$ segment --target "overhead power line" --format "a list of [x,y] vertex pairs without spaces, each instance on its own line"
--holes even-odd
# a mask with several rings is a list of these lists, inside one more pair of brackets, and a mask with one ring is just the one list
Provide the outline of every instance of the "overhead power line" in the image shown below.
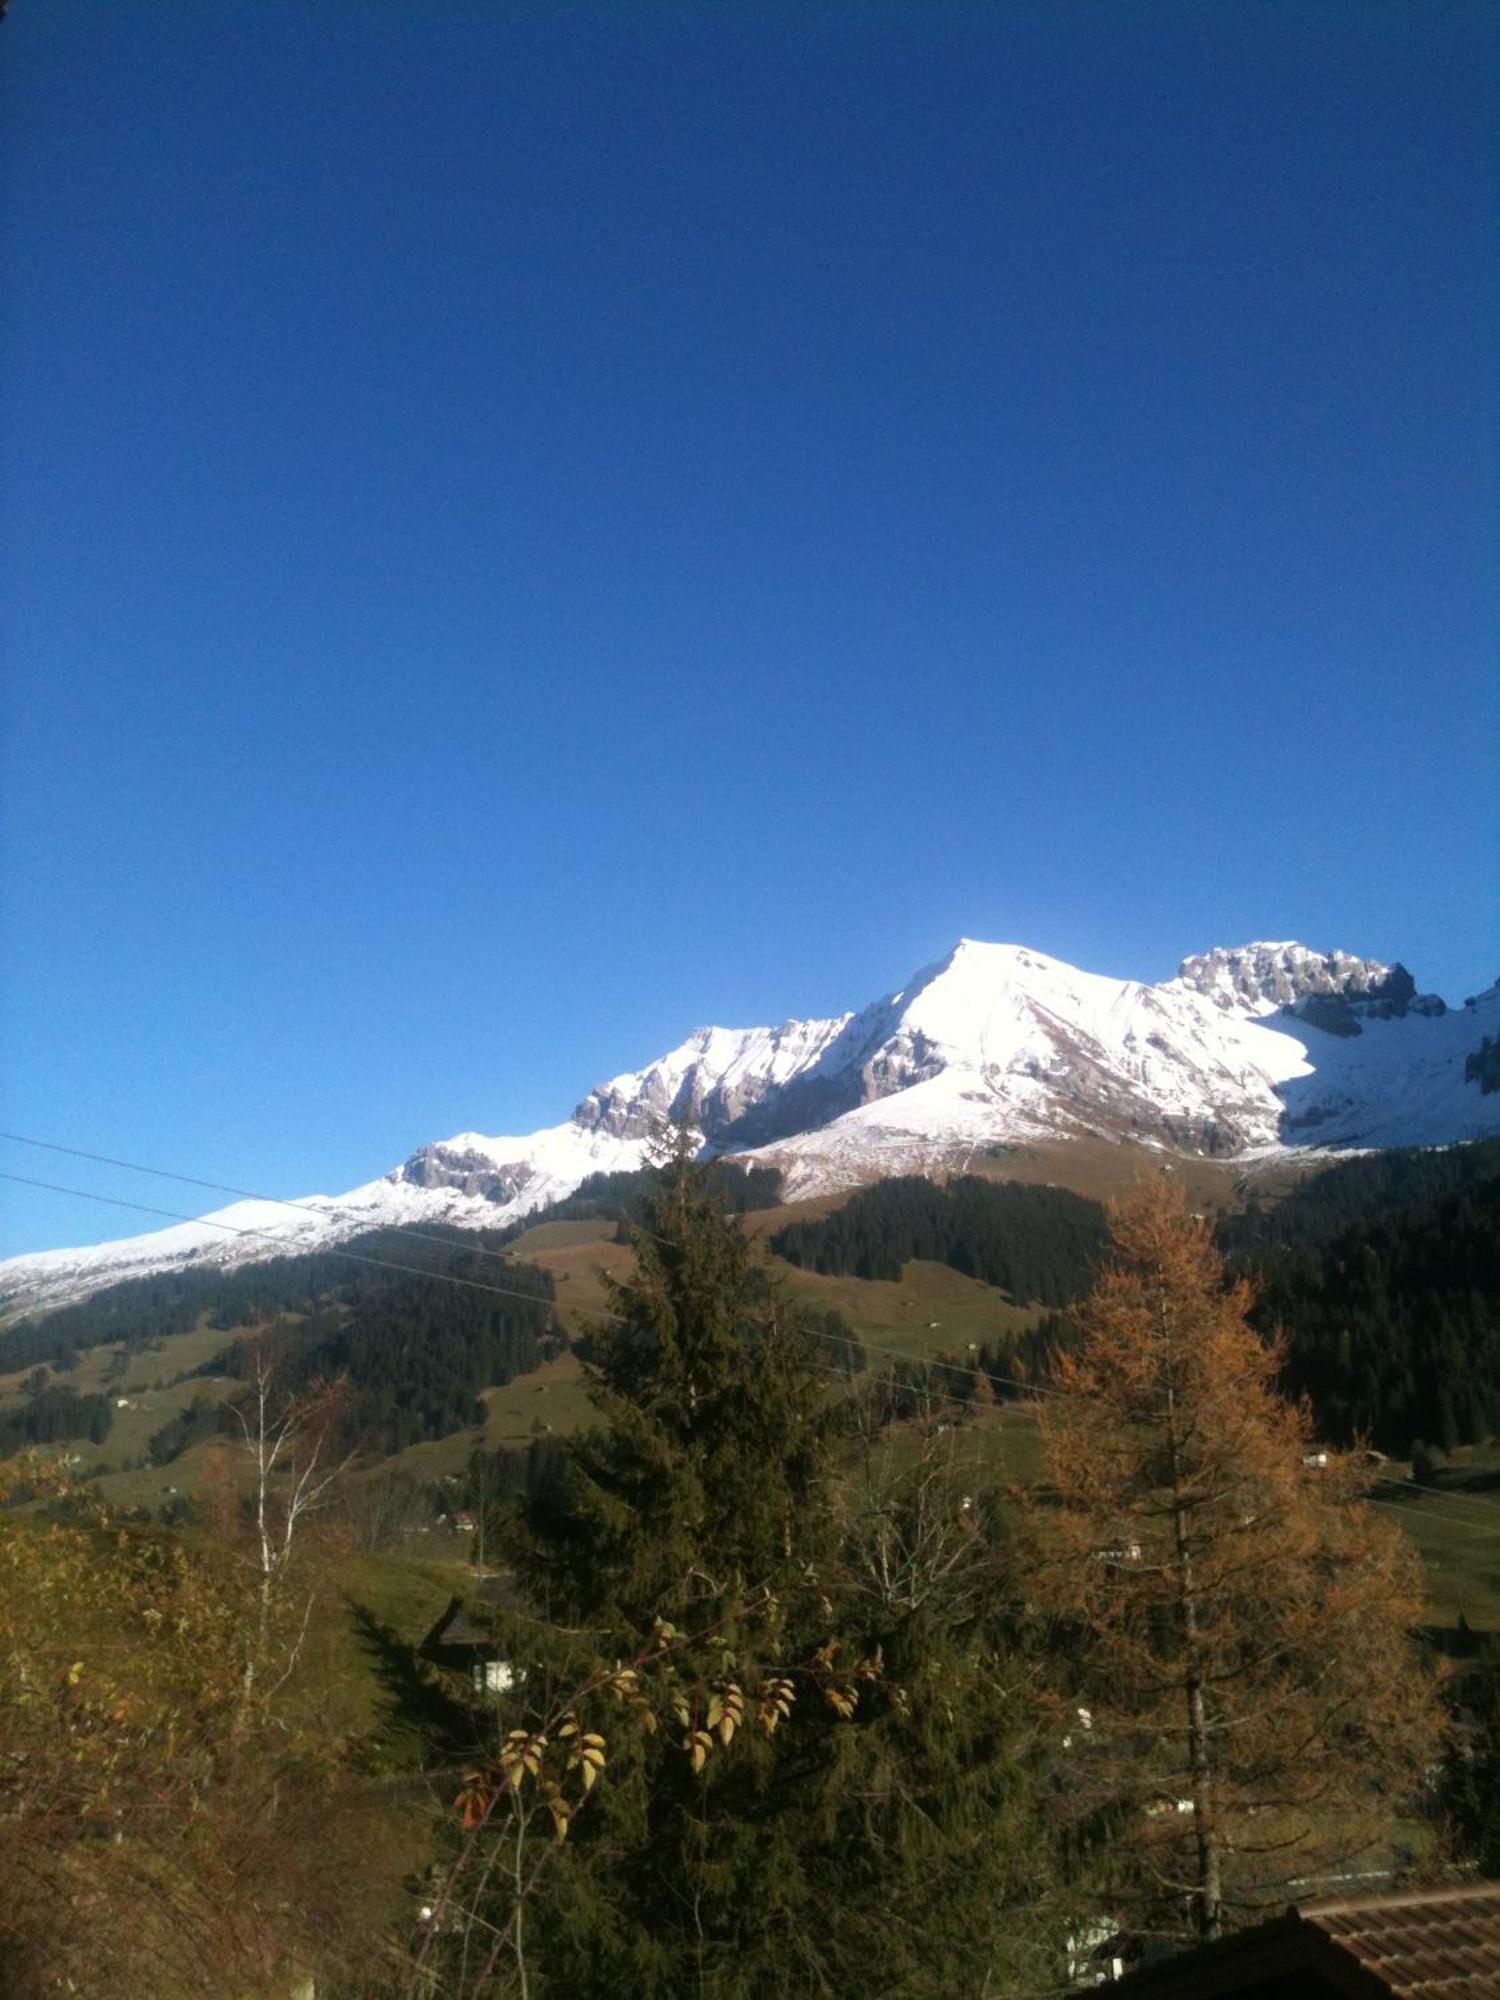
[[[10,1132],[0,1131],[0,1139],[185,1185],[283,1207],[314,1218],[329,1216],[358,1217],[361,1211],[336,1203],[313,1207],[310,1201],[278,1197],[207,1179]],[[453,1247],[449,1239],[405,1223],[395,1222],[384,1224],[372,1221],[370,1226],[399,1228],[408,1238]],[[470,1253],[508,1262],[509,1252],[475,1244]]]
[[[537,1303],[537,1295],[424,1269],[331,1246],[318,1246],[314,1251],[302,1250],[274,1232],[219,1222],[156,1206],[106,1195],[0,1170],[2,1180],[132,1211],[210,1228],[239,1237],[252,1237],[275,1244],[286,1254],[311,1254],[335,1256],[364,1265],[465,1287],[493,1295]],[[854,1338],[829,1334],[822,1337],[870,1354],[873,1359],[891,1359],[971,1377],[976,1371],[961,1364],[887,1349],[870,1350]],[[1044,1386],[989,1373],[989,1381],[1035,1393],[1050,1393]],[[624,1316],[599,1308],[589,1316],[625,1324]],[[463,1247],[446,1238],[432,1238],[450,1250]],[[946,1391],[939,1391],[951,1400],[963,1400]]]
[[[213,1229],[240,1237],[254,1237],[277,1245],[284,1255],[329,1255],[376,1268],[459,1286],[497,1296],[520,1299],[533,1304],[540,1303],[537,1294],[501,1287],[353,1252],[334,1246],[320,1245],[309,1251],[270,1231],[232,1225],[122,1198],[113,1197],[0,1170],[0,1179],[128,1210]],[[447,1239],[437,1238],[449,1251],[462,1248]],[[615,1319],[619,1315],[601,1314]]]
[[[209,1222],[182,1213],[2,1171],[1,1180],[182,1222],[197,1223],[235,1235],[257,1237],[286,1248],[285,1240],[270,1232]],[[317,1252],[376,1268],[535,1304],[543,1302],[534,1294],[494,1286],[327,1246]],[[1020,1381],[959,1363],[878,1348],[875,1358],[907,1361],[921,1367],[955,1372],[970,1377],[983,1372],[991,1383],[1012,1387],[1034,1396],[1059,1394],[1051,1385]],[[1487,1537],[1497,1533],[1471,1516],[1442,1513],[1441,1518],[1454,1530]],[[1372,1484],[1410,1493],[1413,1483],[1382,1477]],[[966,1400],[955,1391],[938,1389],[935,1393],[946,1403],[967,1407]],[[830,1378],[848,1385],[849,1377],[829,1364],[814,1364]],[[624,1316],[600,1309],[594,1316],[624,1324]],[[1459,1497],[1425,1486],[1417,1490],[1446,1499]],[[870,1353],[850,1337],[824,1335]],[[1480,1507],[1486,1503],[1478,1496],[1465,1496]],[[1442,1511],[1427,1506],[1428,1518]],[[453,1249],[446,1239],[436,1239]]]
[[[1492,1524],[1486,1524],[1473,1515],[1448,1510],[1442,1505],[1423,1499],[1412,1510],[1412,1518],[1442,1522],[1446,1528],[1479,1535],[1492,1539],[1500,1534],[1500,1513],[1492,1503],[1477,1502],[1481,1505],[1489,1504]],[[1378,1492],[1372,1494],[1373,1503],[1391,1509],[1400,1505],[1395,1496],[1399,1494],[1409,1501],[1414,1490],[1425,1495],[1441,1491],[1398,1479],[1383,1478],[1373,1482],[1376,1487],[1390,1489],[1390,1498]]]
[[[124,1209],[274,1243],[286,1254],[319,1254],[534,1304],[539,1302],[535,1294],[424,1269],[327,1245],[306,1251],[273,1232],[225,1223],[2,1171],[0,1179]],[[345,1207],[312,1208],[300,1202],[25,1135],[0,1131],[0,1139],[155,1177],[283,1207],[313,1217],[357,1214]],[[898,1361],[971,1380],[981,1373],[990,1384],[1038,1397],[1059,1393],[1051,1385],[1002,1375],[973,1364],[886,1347],[871,1348],[853,1337],[824,1333],[821,1338],[864,1353],[871,1361]],[[1459,1502],[1492,1513],[1500,1510],[1500,1501],[1386,1477],[1372,1483],[1407,1495],[1414,1491],[1430,1497],[1423,1511],[1483,1535],[1497,1532],[1474,1517],[1446,1511],[1448,1503]],[[405,1238],[508,1262],[508,1253],[478,1245],[458,1245],[452,1239],[402,1223],[391,1223]],[[623,1324],[623,1316],[598,1307],[589,1316]],[[966,1399],[952,1390],[935,1391],[953,1405],[966,1404]],[[849,1380],[838,1368],[824,1367],[831,1379]]]
[[[245,1188],[16,1133],[0,1130],[0,1139],[203,1189],[281,1206],[314,1218],[337,1215],[354,1216],[359,1212],[335,1206],[314,1209],[303,1202],[263,1194]],[[181,1222],[195,1222],[227,1233],[259,1237],[281,1245],[286,1254],[310,1254],[273,1232],[233,1225],[116,1197],[110,1197],[5,1172],[0,1178]],[[856,1340],[829,1334],[822,1337],[871,1353],[873,1360],[887,1359],[971,1377],[976,1367],[888,1348],[869,1350]],[[320,1248],[316,1254],[326,1254],[490,1291],[498,1295],[529,1299],[532,1295],[429,1272],[333,1247]],[[432,1243],[451,1251],[457,1247],[452,1240],[398,1221],[386,1225],[408,1239]],[[992,1384],[1035,1394],[1046,1393],[1044,1386],[983,1370]],[[466,1247],[472,1255],[487,1256],[509,1264],[509,1253],[475,1245]],[[621,1316],[600,1309],[591,1316],[621,1323]]]

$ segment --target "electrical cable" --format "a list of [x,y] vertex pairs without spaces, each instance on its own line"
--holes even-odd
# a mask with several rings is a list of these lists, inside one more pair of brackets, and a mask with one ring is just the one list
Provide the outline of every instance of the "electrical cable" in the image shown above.
[[[361,1211],[334,1203],[319,1207],[309,1205],[321,1198],[311,1197],[302,1201],[272,1196],[244,1188],[77,1148],[0,1130],[0,1139],[71,1157],[250,1200],[284,1207],[316,1219],[324,1217],[359,1217]],[[406,1223],[371,1220],[368,1225],[371,1229],[395,1228],[411,1238],[453,1248],[451,1240]],[[474,1244],[471,1254],[509,1261],[508,1251]]]
[[[272,1232],[229,1224],[0,1170],[0,1179],[120,1208],[275,1243],[288,1255],[308,1254],[331,1255],[355,1263],[535,1304],[543,1302],[533,1293],[491,1285],[330,1246],[303,1249]],[[347,1209],[316,1210],[299,1203],[204,1179],[0,1130],[1,1139],[212,1190],[287,1207],[306,1215],[351,1214]],[[1034,1397],[1058,1393],[1050,1385],[1014,1378],[955,1361],[884,1347],[873,1349],[853,1337],[826,1333],[822,1338],[864,1353],[872,1361],[896,1361],[969,1379],[982,1374],[989,1383]],[[1446,1502],[1459,1501],[1500,1514],[1500,1500],[1492,1502],[1479,1495],[1455,1494],[1414,1481],[1383,1478],[1372,1483],[1407,1495],[1414,1489],[1446,1504],[1440,1508],[1428,1503],[1423,1512],[1483,1535],[1500,1532],[1500,1518],[1494,1528],[1458,1511],[1447,1511]],[[435,1243],[446,1249],[504,1258],[506,1253],[474,1245],[457,1245],[450,1239],[397,1223],[386,1225],[415,1240]],[[967,1407],[967,1399],[950,1390],[935,1391],[954,1406]],[[625,1317],[601,1308],[588,1316],[621,1324]],[[830,1364],[820,1371],[847,1385],[850,1377]]]
[[[463,1284],[504,1296],[530,1299],[532,1295],[415,1269],[328,1246],[300,1246],[271,1232],[226,1223],[11,1173],[0,1173],[2,1179],[180,1222],[196,1223],[231,1234],[256,1237],[281,1245],[286,1255],[327,1254],[432,1278],[436,1281]],[[315,1210],[295,1201],[263,1195],[242,1188],[0,1130],[0,1139],[178,1182],[282,1206],[310,1216],[354,1213],[346,1209]],[[436,1236],[402,1223],[381,1224],[415,1240],[433,1242],[450,1251],[462,1247],[471,1253],[510,1261],[507,1253],[477,1246],[458,1246],[449,1238]],[[961,1363],[884,1348],[877,1356],[966,1376],[977,1372]],[[1039,1394],[1040,1386],[997,1374],[987,1374],[991,1383]],[[601,1309],[591,1316],[620,1323],[622,1317]],[[845,1340],[843,1344],[862,1347],[863,1343]]]
[[[1470,1516],[1445,1510],[1428,1502],[1419,1502],[1412,1518],[1440,1521],[1447,1527],[1487,1538],[1493,1538],[1500,1534],[1500,1513],[1497,1512],[1493,1526],[1483,1523]],[[1391,1497],[1383,1498],[1375,1493],[1371,1503],[1391,1509],[1397,1506],[1395,1495],[1399,1493],[1409,1497],[1413,1489],[1411,1482],[1383,1479],[1376,1482],[1376,1486],[1391,1488]]]
[[[273,1232],[220,1223],[153,1206],[0,1170],[0,1179],[180,1222],[195,1223],[241,1237],[255,1237],[277,1244],[287,1255],[310,1254],[336,1256],[352,1262],[536,1304],[541,1302],[537,1295],[444,1274],[328,1246],[301,1251]],[[939,1368],[970,1376],[978,1371],[950,1363],[887,1349],[875,1351],[874,1359],[904,1360],[920,1367]],[[1005,1376],[989,1375],[990,1382],[1018,1388],[1031,1393],[1053,1393],[1042,1385],[1026,1384]],[[625,1324],[626,1317],[603,1308],[590,1311],[587,1317]],[[868,1354],[869,1350],[853,1337],[826,1334],[826,1338]],[[952,1391],[938,1390],[938,1394],[957,1404],[964,1400]],[[830,1366],[827,1373],[847,1383],[848,1374]],[[461,1247],[439,1238],[447,1248]]]
[[[220,1193],[229,1193],[245,1199],[282,1206],[312,1217],[357,1215],[359,1211],[333,1206],[315,1209],[302,1202],[262,1194],[242,1187],[177,1172],[11,1132],[0,1130],[0,1140],[16,1143]],[[285,1242],[271,1231],[257,1231],[115,1198],[62,1188],[54,1184],[15,1175],[0,1175],[0,1177],[89,1199],[183,1221],[193,1221],[228,1232],[264,1236],[268,1241]],[[881,1356],[969,1376],[976,1371],[961,1364],[882,1348]],[[390,1228],[413,1240],[433,1243],[451,1251],[457,1247],[452,1240],[399,1221],[384,1224],[372,1223],[371,1228]],[[477,1245],[463,1246],[470,1254],[511,1262],[510,1253]],[[1029,1391],[1038,1386],[991,1373],[987,1377],[992,1383]],[[303,1247],[287,1241],[287,1254],[325,1254],[323,1246]],[[619,1321],[620,1317],[602,1310],[593,1316]],[[332,1250],[325,1253],[354,1257],[355,1253]],[[473,1282],[448,1278],[447,1282]],[[863,1347],[862,1342],[844,1343]],[[514,1292],[515,1297],[531,1296]],[[829,1339],[841,1338],[830,1334]]]
[[1447,1489],[1425,1482],[1419,1482],[1413,1478],[1396,1482],[1405,1490],[1415,1490],[1442,1500],[1464,1503],[1488,1512],[1493,1512],[1500,1503],[1500,1494],[1470,1493],[1461,1489]]
[[[125,1199],[103,1195],[1,1170],[0,1180],[42,1189],[125,1209],[218,1230],[239,1237],[254,1237],[276,1244],[286,1255],[326,1255],[381,1269],[463,1287],[502,1297],[521,1299],[533,1304],[556,1302],[539,1299],[536,1294],[496,1286],[328,1246],[300,1248],[274,1232],[227,1224]],[[461,1247],[445,1242],[445,1247],[453,1249]]]

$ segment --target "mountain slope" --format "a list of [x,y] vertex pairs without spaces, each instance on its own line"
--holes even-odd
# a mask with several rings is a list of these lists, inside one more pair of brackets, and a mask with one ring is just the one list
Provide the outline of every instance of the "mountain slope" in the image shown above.
[[502,1225],[572,1191],[587,1174],[639,1167],[664,1119],[690,1123],[707,1149],[779,1166],[795,1199],[897,1174],[963,1171],[986,1153],[1083,1136],[1253,1164],[1308,1149],[1450,1144],[1500,1133],[1495,1049],[1500,1040],[1500,989],[1453,1009],[1420,993],[1404,968],[1286,943],[1259,943],[1187,959],[1174,978],[1156,986],[1093,975],[1026,948],[962,940],[944,959],[857,1013],[746,1030],[703,1028],[645,1070],[621,1074],[592,1090],[563,1124],[514,1138],[467,1133],[422,1148],[398,1168],[344,1195],[290,1203],[240,1202],[195,1222],[88,1249],[46,1252],[0,1263],[0,1303],[10,1308],[58,1303],[124,1277],[185,1262],[227,1264],[337,1241],[374,1226],[440,1221],[470,1227]]
[[1454,1143],[1500,1131],[1500,1106],[1465,1069],[1500,1022],[1496,989],[1454,1012],[1432,996],[1418,996],[1405,969],[1282,945],[1256,945],[1188,960],[1173,980],[1154,986],[1091,975],[1026,949],[965,942],[885,1006],[895,1014],[890,1033],[864,1069],[867,1087],[858,1106],[787,1144],[763,1146],[760,1157],[784,1167],[792,1198],[885,1173],[945,1170],[988,1148],[1062,1136],[1097,1135],[1213,1157],[1254,1159],[1314,1145],[1347,1148]]

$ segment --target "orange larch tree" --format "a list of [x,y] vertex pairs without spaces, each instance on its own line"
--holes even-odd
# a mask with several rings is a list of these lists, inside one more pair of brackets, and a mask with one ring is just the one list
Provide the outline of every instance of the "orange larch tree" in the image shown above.
[[1421,1604],[1419,1567],[1406,1541],[1369,1506],[1370,1474],[1359,1452],[1339,1453],[1316,1443],[1310,1410],[1277,1394],[1282,1351],[1248,1324],[1252,1288],[1229,1279],[1206,1224],[1165,1176],[1143,1184],[1112,1211],[1113,1255],[1076,1317],[1079,1345],[1059,1359],[1040,1414],[1049,1478],[1034,1504],[1039,1590],[1072,1654],[1063,1794],[1100,1841],[1105,1882],[1119,1912],[1141,1929],[1212,1936],[1313,1885],[1389,1866],[1395,1820],[1433,1758],[1439,1726],[1431,1681],[1412,1644]]

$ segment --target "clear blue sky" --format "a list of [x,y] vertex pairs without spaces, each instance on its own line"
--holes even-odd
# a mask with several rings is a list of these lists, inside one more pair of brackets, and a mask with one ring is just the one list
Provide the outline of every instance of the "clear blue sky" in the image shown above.
[[[530,1130],[704,1021],[753,1022],[862,1004],[964,935],[1027,943],[1103,972],[1163,978],[1186,951],[1268,935],[1406,959],[1421,983],[1459,999],[1500,972],[1497,663],[1498,13],[1483,0],[1014,4],[504,4],[500,1],[15,0],[0,31],[3,160],[4,1122],[14,1129],[284,1194],[341,1190],[454,1129]],[[3,1187],[5,1252],[129,1233],[128,1215]],[[160,1187],[0,1147],[0,1166],[174,1206]]]

